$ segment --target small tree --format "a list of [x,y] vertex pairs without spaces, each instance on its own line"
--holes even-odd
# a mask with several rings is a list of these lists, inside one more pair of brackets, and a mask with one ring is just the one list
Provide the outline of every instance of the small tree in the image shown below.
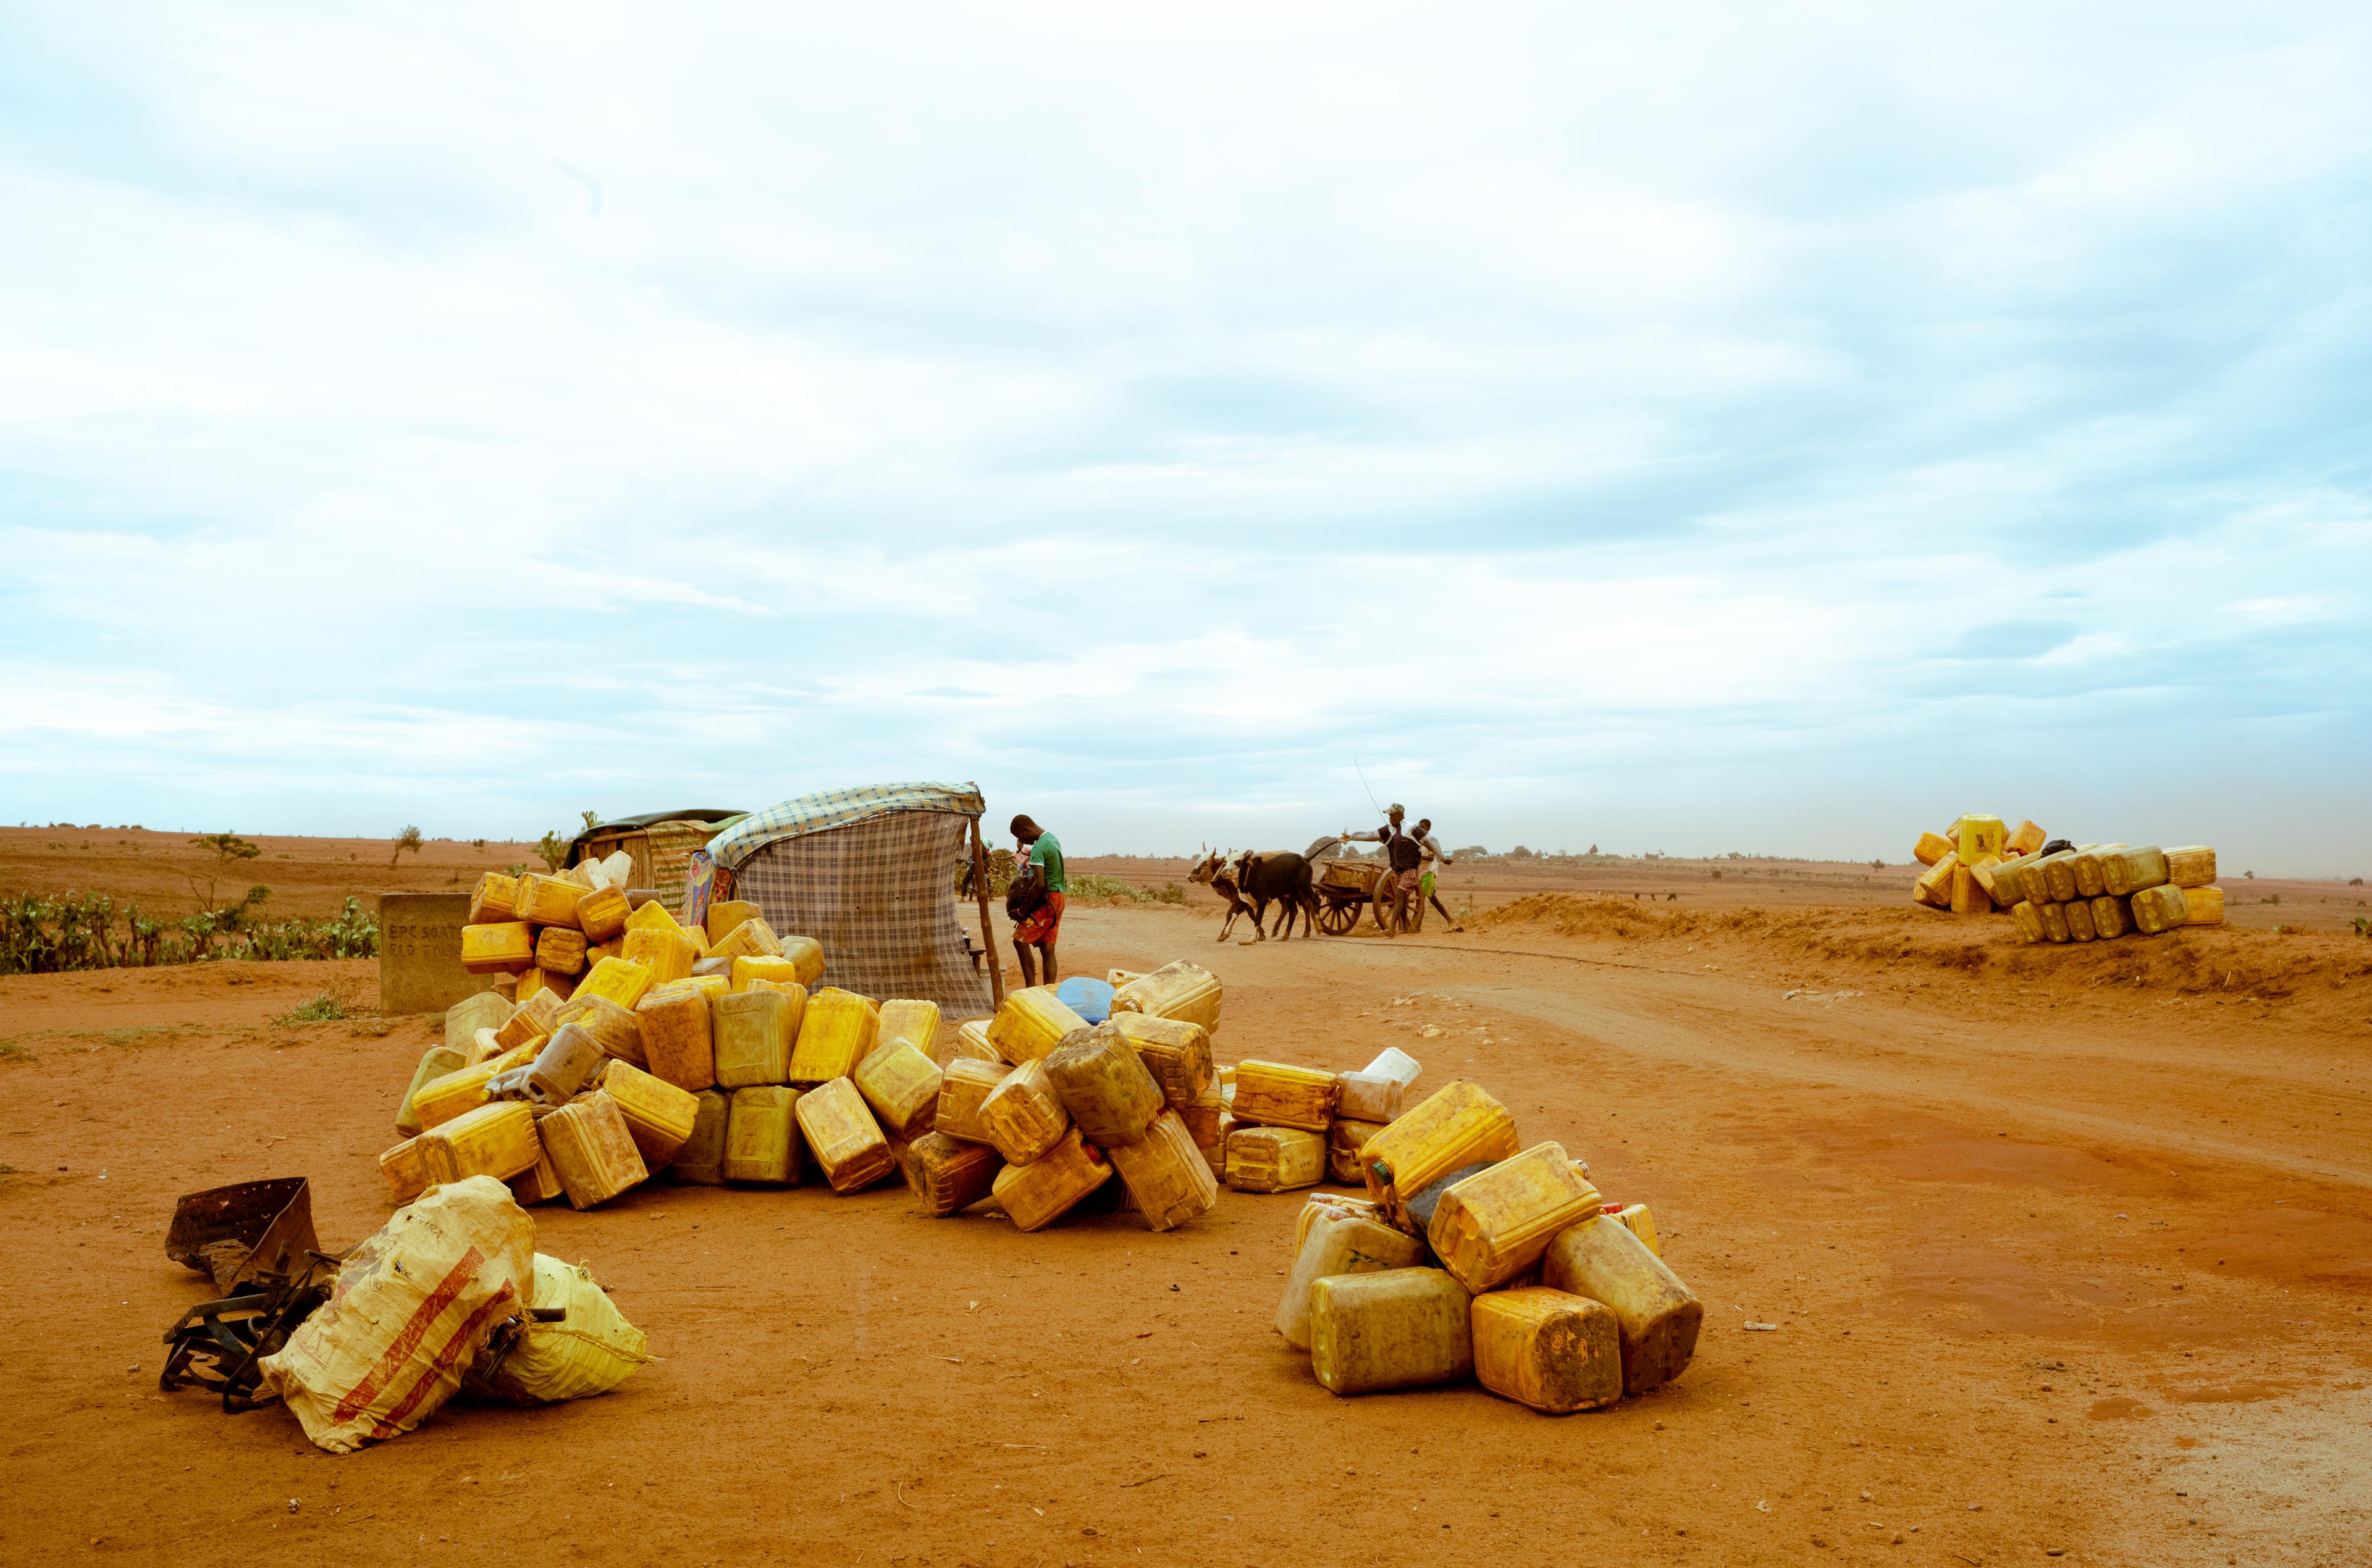
[[210,848],[216,852],[221,865],[226,865],[238,861],[257,858],[261,853],[260,846],[227,831],[193,838],[189,841],[192,846]]
[[548,831],[538,844],[537,853],[546,865],[549,871],[556,873],[566,864],[573,841],[562,838],[556,831]]
[[393,839],[393,852],[390,858],[390,870],[395,869],[401,854],[408,852],[417,854],[422,850],[424,842],[422,830],[416,825],[406,825]]

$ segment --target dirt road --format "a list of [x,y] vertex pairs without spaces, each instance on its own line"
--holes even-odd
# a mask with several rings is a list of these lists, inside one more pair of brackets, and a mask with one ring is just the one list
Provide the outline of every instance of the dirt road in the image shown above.
[[590,1265],[664,1358],[610,1397],[538,1412],[450,1407],[414,1434],[343,1459],[319,1455],[281,1411],[227,1418],[197,1395],[157,1392],[157,1333],[203,1287],[159,1247],[175,1193],[250,1176],[310,1173],[324,1239],[343,1246],[385,1218],[374,1163],[424,1022],[274,1023],[326,986],[363,1007],[376,993],[370,963],[240,966],[0,981],[0,1217],[13,1264],[0,1307],[0,1385],[13,1414],[0,1560],[459,1562],[464,1560],[993,1563],[1463,1560],[1646,1562],[2211,1563],[2356,1562],[2372,1527],[2372,996],[2337,936],[2278,957],[2326,979],[2238,994],[2038,977],[1939,949],[1880,964],[1840,938],[1708,930],[1561,933],[1553,921],[1404,939],[1214,947],[1205,912],[1080,908],[1066,922],[1065,958],[1083,971],[1195,956],[1228,981],[1220,1052],[1349,1068],[1393,1042],[1424,1061],[1428,1084],[1471,1075],[1511,1105],[1525,1138],[1564,1141],[1610,1197],[1645,1198],[1709,1315],[1696,1363],[1676,1387],[1611,1411],[1551,1420],[1468,1388],[1338,1400],[1270,1330],[1297,1198],[1225,1194],[1215,1214],[1164,1237],[1111,1214],[1027,1237],[990,1215],[929,1221],[897,1187],[852,1197],[651,1186],[593,1214],[537,1210],[541,1249]]

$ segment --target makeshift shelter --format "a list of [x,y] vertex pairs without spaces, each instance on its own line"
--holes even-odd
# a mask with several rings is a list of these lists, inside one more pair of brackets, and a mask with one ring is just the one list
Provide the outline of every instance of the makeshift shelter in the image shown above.
[[627,886],[636,889],[656,889],[671,908],[680,904],[685,891],[686,871],[692,853],[708,843],[725,827],[747,816],[746,812],[709,808],[658,812],[602,822],[583,831],[572,842],[568,865],[603,858],[623,848],[634,861]]
[[[796,797],[741,819],[709,842],[703,854],[715,867],[710,896],[752,901],[778,934],[812,936],[821,944],[826,962],[824,982],[879,999],[906,998],[934,1001],[950,1020],[986,1014],[993,1005],[992,976],[975,966],[964,938],[955,889],[957,870],[979,850],[978,821],[985,804],[975,784],[911,783],[843,789]],[[996,955],[983,933],[991,966]]]

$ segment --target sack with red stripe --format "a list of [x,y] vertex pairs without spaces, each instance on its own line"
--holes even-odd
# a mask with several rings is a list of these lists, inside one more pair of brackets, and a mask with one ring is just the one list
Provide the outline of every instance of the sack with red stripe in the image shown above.
[[494,1330],[533,1301],[533,1222],[500,1179],[480,1176],[434,1188],[391,1218],[345,1260],[330,1299],[305,1320],[282,1350],[259,1363],[264,1380],[299,1420],[311,1441],[332,1453],[343,1453],[412,1430],[452,1396]]

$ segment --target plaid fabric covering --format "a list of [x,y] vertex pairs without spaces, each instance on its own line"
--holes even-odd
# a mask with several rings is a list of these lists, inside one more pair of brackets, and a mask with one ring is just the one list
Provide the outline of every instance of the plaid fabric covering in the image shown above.
[[652,879],[650,886],[661,893],[669,906],[680,904],[685,893],[688,865],[692,853],[703,846],[715,830],[712,824],[688,820],[671,820],[652,825],[646,830]]
[[955,868],[969,854],[969,814],[908,807],[824,830],[774,838],[751,853],[734,874],[732,896],[756,903],[778,934],[811,935],[821,944],[827,964],[822,981],[879,1000],[913,999],[935,1001],[948,1022],[986,1014],[991,1006],[987,979],[969,960],[953,891]]
[[738,819],[706,846],[718,867],[735,871],[765,845],[787,838],[815,834],[897,812],[945,813],[963,818],[977,818],[984,809],[984,800],[975,784],[904,783],[839,789],[795,797]]

